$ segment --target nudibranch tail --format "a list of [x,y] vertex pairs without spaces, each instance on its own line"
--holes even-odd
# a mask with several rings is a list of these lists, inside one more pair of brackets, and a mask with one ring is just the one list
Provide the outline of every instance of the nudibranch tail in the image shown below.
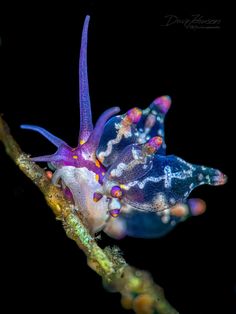
[[80,125],[79,142],[86,142],[90,135],[93,129],[92,117],[91,110],[91,105],[89,91],[88,77],[87,68],[87,51],[88,29],[90,16],[86,16],[83,28],[82,35],[80,52],[79,69],[79,91],[80,113]]
[[49,140],[52,144],[54,144],[58,149],[62,144],[67,145],[64,141],[59,138],[55,136],[54,135],[43,128],[38,126],[32,125],[26,125],[24,124],[20,126],[22,130],[23,129],[26,129],[35,131],[39,133]]

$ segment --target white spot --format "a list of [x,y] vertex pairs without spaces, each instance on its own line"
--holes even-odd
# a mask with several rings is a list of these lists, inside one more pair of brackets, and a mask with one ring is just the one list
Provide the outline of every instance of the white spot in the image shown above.
[[[205,178],[207,181],[207,183],[210,183],[210,178],[208,174]],[[204,184],[204,182],[201,183]]]
[[171,216],[165,215],[161,217],[162,222],[165,224],[167,224],[169,222],[170,218],[170,217]]
[[192,190],[194,185],[192,182],[189,186],[189,189]]
[[201,181],[202,181],[204,177],[203,174],[200,173],[198,176],[198,180]]
[[164,121],[164,119],[162,117],[158,116],[157,117],[157,121],[162,124]]
[[150,111],[150,108],[148,107],[142,111],[143,115],[144,116],[148,115]]
[[169,203],[173,205],[173,204],[177,203],[176,202],[175,198],[170,198],[169,201]]
[[132,147],[132,155],[135,160],[139,159],[140,155],[140,152],[139,151],[134,148],[136,147]]

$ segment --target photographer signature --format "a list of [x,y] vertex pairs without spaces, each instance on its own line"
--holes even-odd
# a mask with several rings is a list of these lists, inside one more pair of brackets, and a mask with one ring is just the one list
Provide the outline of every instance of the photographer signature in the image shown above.
[[166,19],[165,24],[160,25],[166,27],[176,25],[182,25],[187,29],[220,29],[221,20],[220,19],[210,18],[206,18],[203,16],[199,14],[196,14],[192,15],[188,18],[182,18],[175,15],[167,15],[163,17]]

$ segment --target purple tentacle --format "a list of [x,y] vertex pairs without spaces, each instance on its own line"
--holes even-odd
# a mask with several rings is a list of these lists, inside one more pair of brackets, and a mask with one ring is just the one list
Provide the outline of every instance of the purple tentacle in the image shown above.
[[55,162],[59,160],[60,158],[60,157],[53,154],[54,155],[47,155],[35,157],[31,158],[32,161],[37,162]]
[[89,24],[90,16],[86,16],[83,28],[81,43],[80,53],[79,68],[79,90],[80,112],[80,126],[79,141],[86,142],[93,129],[90,98],[89,91],[88,77],[87,68],[87,46],[88,28]]
[[102,135],[104,130],[105,125],[108,119],[119,112],[121,108],[117,107],[113,107],[111,108],[106,110],[99,118],[96,123],[95,127],[86,144],[91,149],[95,152],[98,146]]
[[67,145],[64,141],[57,137],[52,134],[43,128],[38,126],[32,125],[20,125],[21,129],[26,129],[35,131],[39,133],[49,140],[52,144],[53,144],[58,148],[62,145],[64,144]]

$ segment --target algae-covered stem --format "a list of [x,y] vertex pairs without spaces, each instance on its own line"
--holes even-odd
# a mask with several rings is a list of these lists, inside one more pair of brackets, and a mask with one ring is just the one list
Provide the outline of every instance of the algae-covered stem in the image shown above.
[[24,174],[33,181],[35,185],[39,188],[44,195],[48,204],[52,209],[57,218],[63,221],[67,235],[71,238],[73,238],[79,246],[86,254],[89,258],[93,258],[93,255],[100,255],[100,262],[97,269],[96,269],[98,273],[104,273],[111,274],[113,270],[111,263],[97,244],[94,238],[89,233],[86,227],[78,216],[78,214],[74,214],[73,205],[66,200],[61,190],[56,186],[51,183],[43,169],[33,162],[30,159],[25,153],[23,153],[19,146],[11,135],[8,127],[4,120],[1,117],[0,124],[0,138],[5,146],[7,154],[10,156]]
[[79,217],[74,211],[73,205],[65,198],[62,191],[57,187],[51,183],[44,170],[32,161],[21,149],[10,133],[8,126],[4,120],[0,116],[0,139],[4,144],[6,152],[20,169],[42,192],[49,206],[53,211],[57,218],[62,221],[67,236],[74,240],[77,244],[84,252],[88,259],[88,265],[100,275],[101,275],[106,286],[114,291],[120,292],[122,296],[122,306],[127,309],[132,309],[137,313],[149,314],[153,313],[166,314],[176,314],[178,313],[168,302],[165,298],[161,288],[155,284],[150,276],[147,272],[140,271],[128,265],[120,255],[116,248],[111,249],[107,247],[103,250],[97,245],[95,238],[91,236],[87,228],[83,222],[83,217]]

